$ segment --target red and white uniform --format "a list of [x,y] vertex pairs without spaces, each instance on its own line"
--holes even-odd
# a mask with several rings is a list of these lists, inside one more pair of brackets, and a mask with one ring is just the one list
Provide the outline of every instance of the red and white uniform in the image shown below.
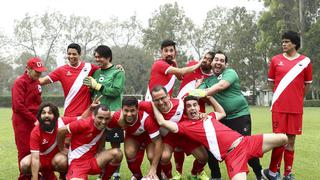
[[39,124],[33,128],[30,138],[30,151],[33,152],[39,152],[40,154],[41,169],[51,169],[52,167],[51,162],[53,158],[59,151],[57,144],[56,135],[57,137],[57,129],[64,126],[69,123],[73,121],[76,121],[78,119],[75,117],[60,117],[62,118],[58,118],[57,123],[55,128],[52,132],[48,132],[41,129]]
[[[194,72],[185,74],[183,77],[183,79],[180,86],[179,91],[177,98],[183,98],[188,93],[192,90],[196,89],[196,81],[197,79],[201,79],[206,78],[212,75],[212,72],[211,74],[207,74],[202,71],[201,68],[197,68]],[[198,63],[199,62],[195,60],[191,60],[187,65],[187,67],[189,67],[194,65]]]
[[94,124],[94,118],[95,117],[91,116],[90,117],[76,121],[73,122],[67,125],[68,130],[71,135],[72,135],[71,142],[69,150],[68,157],[69,164],[73,162],[77,162],[81,163],[81,161],[95,157],[99,143],[98,143],[100,139],[103,134],[104,130],[100,130],[95,127]]
[[[228,172],[229,177],[231,180],[233,176],[241,172],[248,172],[247,161],[254,157],[262,157],[263,153],[262,151],[263,137],[262,135],[248,136],[242,137],[242,135],[219,122],[216,118],[215,113],[210,113],[207,119],[201,120],[185,120],[177,123],[178,133],[198,142],[205,146],[215,157],[219,161],[225,160]],[[232,146],[235,142],[239,142],[234,147]]]
[[92,75],[99,67],[95,65],[88,63],[81,62],[78,67],[73,67],[68,64],[60,67],[55,70],[48,75],[49,78],[52,83],[58,81],[60,81],[63,89],[65,98],[64,109],[64,116],[80,116],[87,108],[91,103],[90,93],[89,88],[83,85],[83,79],[88,76],[92,76]]
[[[159,127],[159,126],[153,118],[149,116],[149,114],[145,112],[140,110],[138,113],[138,119],[133,125],[125,127],[124,129],[126,133],[125,134],[125,138],[127,138],[131,137],[136,139],[140,139],[145,141],[147,140],[151,143],[150,139],[152,139],[156,137],[160,134]],[[120,119],[121,113],[121,109],[113,114],[112,121],[108,124],[108,128],[119,128],[121,127],[117,124]]]
[[157,85],[161,85],[166,88],[167,91],[171,98],[173,92],[173,88],[176,78],[177,77],[173,74],[170,74],[167,72],[169,67],[171,67],[172,66],[163,59],[159,59],[155,61],[152,66],[151,71],[148,87],[147,92],[145,98],[146,101],[150,101],[152,100],[151,95],[150,93],[153,87]]
[[312,83],[312,66],[311,62],[309,58],[303,55],[301,55],[297,58],[293,60],[288,60],[283,54],[279,54],[272,58],[269,70],[268,76],[268,80],[274,82],[274,93],[272,103],[272,112],[293,113],[303,113],[303,107],[304,89],[305,83]]
[[[17,78],[14,82],[12,89],[12,123],[14,131],[15,141],[17,147],[18,153],[18,164],[26,156],[30,154],[30,146],[29,142],[30,138],[30,133],[34,127],[34,123],[37,119],[36,116],[39,106],[41,103],[41,87],[38,80],[32,80],[25,72],[23,75]],[[23,179],[23,175],[21,172],[19,179]]]

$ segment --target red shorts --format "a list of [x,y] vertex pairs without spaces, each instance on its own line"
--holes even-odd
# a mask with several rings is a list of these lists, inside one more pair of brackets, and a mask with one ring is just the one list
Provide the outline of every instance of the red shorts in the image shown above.
[[140,146],[140,150],[144,150],[147,146],[148,145],[151,143],[152,143],[152,142],[148,134],[146,133],[142,133],[142,134],[137,136],[129,134],[126,134],[125,132],[125,140],[130,139],[128,138],[136,140]]
[[190,155],[193,150],[203,145],[201,145],[201,144],[193,140],[192,140],[185,136],[174,133],[169,132],[163,139],[163,143],[170,145],[173,149],[177,148],[181,148],[187,155]]
[[263,135],[255,135],[251,136],[244,136],[243,139],[238,146],[237,146],[226,156],[225,161],[228,173],[230,180],[234,176],[239,173],[244,172],[248,173],[249,172],[247,164],[248,160],[254,157],[262,157],[263,155],[262,147],[263,143]]
[[276,133],[282,133],[289,134],[298,135],[302,134],[302,112],[301,114],[297,113],[288,113],[272,112],[272,118],[273,132]]
[[72,161],[68,169],[67,178],[68,180],[74,178],[81,178],[85,180],[89,179],[88,178],[88,175],[93,175],[102,173],[101,172],[101,170],[97,163],[97,162],[96,158],[92,158],[90,159],[79,161],[75,161],[77,162]]

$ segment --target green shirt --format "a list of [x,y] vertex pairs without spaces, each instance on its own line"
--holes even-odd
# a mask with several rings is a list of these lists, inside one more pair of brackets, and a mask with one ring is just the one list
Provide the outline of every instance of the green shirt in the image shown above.
[[203,83],[201,84],[199,88],[201,89],[205,89],[210,87],[222,80],[228,81],[231,85],[226,89],[221,91],[213,95],[213,96],[219,103],[224,109],[227,115],[225,119],[232,119],[245,115],[250,115],[249,108],[247,101],[241,92],[240,86],[240,82],[239,78],[237,74],[234,69],[228,68],[227,68],[218,76],[211,76],[205,79]]
[[112,112],[121,108],[121,96],[124,90],[125,82],[125,75],[124,71],[116,69],[117,68],[113,65],[107,69],[99,69],[93,74],[93,78],[97,80],[98,83],[102,84],[101,90],[97,91],[96,90],[93,92],[93,96],[97,95],[98,97],[103,94],[103,96],[100,100],[101,104],[105,104],[109,107]]

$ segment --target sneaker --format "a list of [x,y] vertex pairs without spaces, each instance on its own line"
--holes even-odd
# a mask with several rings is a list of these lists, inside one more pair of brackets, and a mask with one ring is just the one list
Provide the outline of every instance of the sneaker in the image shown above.
[[181,176],[180,171],[179,173],[176,169],[173,176],[171,179],[172,180],[181,180]]
[[282,180],[295,180],[294,176],[291,172],[289,175],[283,177]]
[[277,180],[277,177],[275,176],[271,176],[269,173],[269,169],[263,169],[262,171],[261,169],[262,178],[265,180]]
[[200,180],[210,180],[210,178],[206,175],[205,171],[203,171],[196,177]]
[[113,180],[120,180],[120,176],[113,176]]

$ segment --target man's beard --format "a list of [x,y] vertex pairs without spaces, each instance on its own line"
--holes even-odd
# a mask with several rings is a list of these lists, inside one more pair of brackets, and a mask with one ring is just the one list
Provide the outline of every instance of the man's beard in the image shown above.
[[50,122],[50,124],[48,124],[44,123],[44,120],[39,120],[40,126],[41,129],[45,131],[50,132],[53,130],[54,130],[54,129],[56,125],[56,120]]

